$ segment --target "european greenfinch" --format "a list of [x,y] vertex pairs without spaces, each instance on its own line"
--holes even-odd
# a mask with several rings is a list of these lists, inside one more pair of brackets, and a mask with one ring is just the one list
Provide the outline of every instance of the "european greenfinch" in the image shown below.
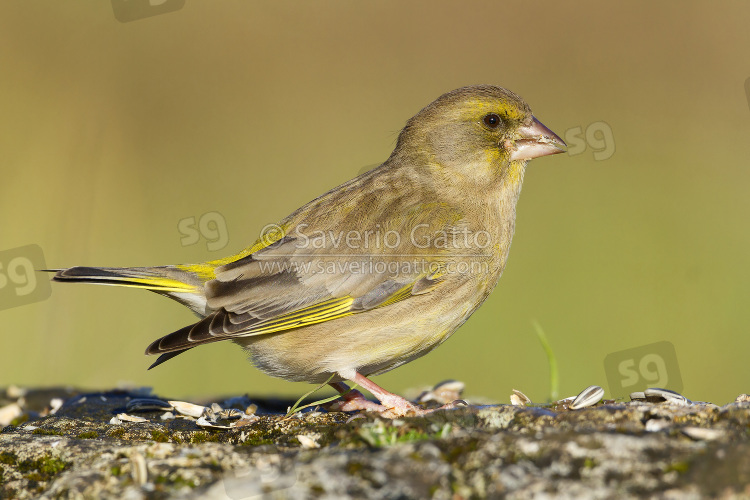
[[[344,396],[334,407],[342,411],[373,410],[387,416],[418,414],[428,411],[376,385],[366,376],[381,374],[430,352],[460,327],[491,293],[505,268],[515,224],[516,207],[527,163],[532,158],[564,152],[565,142],[535,118],[527,104],[516,94],[497,86],[481,85],[459,88],[443,95],[408,120],[386,162],[309,202],[266,231],[250,246],[233,256],[199,264],[128,268],[74,267],[56,271],[54,281],[94,283],[144,288],[179,301],[203,319],[157,340],[146,349],[146,354],[160,354],[154,366],[199,345],[227,339],[241,345],[248,353],[254,365],[267,374],[288,380],[330,384]],[[346,379],[375,395],[379,403],[370,401],[357,391],[348,391]]]

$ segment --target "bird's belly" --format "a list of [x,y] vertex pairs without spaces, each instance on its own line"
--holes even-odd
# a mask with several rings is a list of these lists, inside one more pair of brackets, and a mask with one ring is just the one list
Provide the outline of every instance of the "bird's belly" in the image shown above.
[[[427,296],[411,297],[408,304],[400,303],[327,322],[278,333],[242,338],[234,340],[247,350],[254,365],[267,374],[288,380],[315,383],[325,382],[332,374],[354,370],[364,375],[383,373],[429,352],[449,337],[468,317],[478,304],[471,296],[457,303],[454,296],[452,301],[441,301]],[[335,376],[331,381],[340,381],[341,377]]]

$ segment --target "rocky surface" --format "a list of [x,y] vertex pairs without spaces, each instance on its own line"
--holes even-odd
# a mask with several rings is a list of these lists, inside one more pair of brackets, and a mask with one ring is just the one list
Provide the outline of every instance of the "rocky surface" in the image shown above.
[[287,417],[283,413],[292,402],[261,400],[243,397],[220,401],[222,409],[237,408],[245,425],[224,429],[199,427],[197,419],[162,410],[127,413],[147,420],[135,423],[113,417],[126,411],[133,400],[147,396],[144,392],[115,391],[85,394],[69,389],[22,390],[11,388],[0,395],[0,498],[208,498],[212,499],[273,498],[447,498],[602,498],[625,497],[681,498],[750,498],[750,403],[744,394],[735,402],[721,407],[704,403],[634,401],[625,403],[608,401],[572,411],[569,403],[541,406],[470,406],[420,417],[389,420],[370,414],[356,415],[313,410]]

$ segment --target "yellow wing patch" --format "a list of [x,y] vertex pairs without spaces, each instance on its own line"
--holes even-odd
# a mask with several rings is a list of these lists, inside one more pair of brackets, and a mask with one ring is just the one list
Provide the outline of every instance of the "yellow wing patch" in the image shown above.
[[[248,330],[242,333],[243,336],[249,336],[260,335],[284,331],[333,320],[362,312],[352,310],[352,305],[355,299],[349,295],[344,297],[331,299],[280,316],[254,325]],[[415,281],[406,285],[392,294],[387,300],[380,304],[376,308],[385,307],[401,301],[411,296]]]
[[204,283],[216,278],[215,273],[216,268],[236,261],[254,253],[278,241],[284,237],[286,233],[286,227],[281,225],[273,225],[272,229],[266,232],[252,245],[247,247],[237,254],[224,258],[197,264],[176,265],[177,268],[195,275]]
[[275,318],[254,325],[251,329],[244,333],[244,335],[258,335],[278,332],[324,322],[354,314],[351,310],[351,306],[354,300],[352,297],[347,296],[329,300],[285,314]]

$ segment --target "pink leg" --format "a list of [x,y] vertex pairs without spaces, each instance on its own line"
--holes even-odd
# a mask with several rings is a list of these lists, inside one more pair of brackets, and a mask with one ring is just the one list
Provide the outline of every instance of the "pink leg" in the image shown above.
[[[351,380],[375,396],[380,401],[381,405],[370,402],[358,391],[351,391],[343,397],[343,403],[337,410],[342,411],[350,411],[363,409],[367,411],[377,411],[383,416],[389,418],[396,418],[409,415],[419,416],[430,413],[436,409],[425,410],[401,397],[385,390],[358,372]],[[462,401],[454,401],[437,409],[451,409],[466,404]],[[348,388],[346,384],[340,383],[329,384],[343,394]],[[354,407],[359,405],[363,407]]]
[[342,395],[341,400],[334,401],[327,407],[331,411],[369,411],[382,412],[388,409],[383,406],[366,399],[362,393],[356,390],[349,390],[348,386],[342,382],[338,382],[329,384]]

